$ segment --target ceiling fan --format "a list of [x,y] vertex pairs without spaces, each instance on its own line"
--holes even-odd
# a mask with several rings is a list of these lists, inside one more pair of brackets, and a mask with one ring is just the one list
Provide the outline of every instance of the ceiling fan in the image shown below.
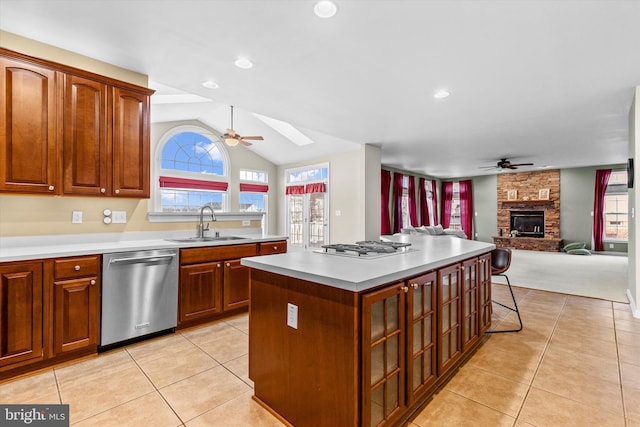
[[223,139],[226,144],[230,146],[235,146],[239,143],[245,146],[249,146],[253,144],[247,141],[250,140],[261,140],[265,139],[261,136],[242,136],[236,133],[233,129],[233,106],[230,106],[231,110],[231,128],[228,128],[226,133],[223,135]]
[[498,161],[496,166],[494,166],[482,167],[485,169],[496,169],[498,170],[509,169],[513,170],[518,169],[519,166],[531,166],[534,164],[532,163],[512,163],[508,159],[504,158],[503,158]]

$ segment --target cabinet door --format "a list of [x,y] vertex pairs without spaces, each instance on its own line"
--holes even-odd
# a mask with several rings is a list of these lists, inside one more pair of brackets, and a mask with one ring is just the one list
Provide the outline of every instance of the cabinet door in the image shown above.
[[185,322],[190,320],[209,316],[218,313],[222,312],[222,275],[223,273],[222,262],[213,262],[180,267],[179,300],[179,323]]
[[113,117],[112,154],[113,158],[112,177],[112,192],[113,196],[148,198],[150,189],[150,169],[149,96],[137,92],[115,87],[113,91]]
[[41,263],[27,263],[27,264],[0,265],[0,366],[5,366],[14,363],[32,360],[37,361],[43,359],[43,276]]
[[96,346],[99,341],[100,329],[100,287],[98,276],[54,282],[54,347],[56,355],[71,351]]
[[463,262],[461,267],[462,285],[462,350],[465,351],[471,347],[479,337],[478,300],[478,268],[479,264],[477,258],[472,258]]
[[223,310],[228,310],[248,306],[249,302],[249,289],[250,273],[251,269],[240,264],[240,259],[235,260],[229,260],[224,262]]
[[58,121],[56,96],[58,73],[50,69],[18,60],[0,57],[0,93],[2,94],[0,104],[0,191],[58,194],[57,182],[58,178]]
[[402,282],[362,296],[362,335],[363,339],[362,348],[362,371],[363,385],[362,425],[366,426],[391,425],[406,410],[405,391],[405,339],[406,335],[405,322],[405,295],[407,288]]
[[492,308],[491,269],[491,253],[487,253],[479,257],[478,264],[479,301],[479,326],[480,334],[483,334],[491,326]]
[[439,346],[438,371],[439,376],[446,372],[457,360],[461,355],[461,320],[460,273],[460,265],[456,264],[442,269],[438,271],[439,290],[438,288],[440,311],[438,333]]
[[437,324],[436,307],[437,272],[433,272],[409,280],[409,291],[407,295],[407,347],[408,351],[407,376],[408,403],[410,407],[436,380],[436,328]]
[[107,88],[106,84],[84,78],[66,74],[64,90],[64,134],[63,138],[64,186],[64,194],[71,194],[96,196],[107,194],[107,166]]

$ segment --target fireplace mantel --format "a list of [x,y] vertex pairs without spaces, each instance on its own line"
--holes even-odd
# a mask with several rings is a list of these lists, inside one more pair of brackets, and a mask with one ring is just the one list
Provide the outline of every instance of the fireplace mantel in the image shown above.
[[512,200],[508,201],[502,201],[502,207],[507,209],[512,208],[525,208],[529,209],[536,206],[547,207],[553,207],[555,202],[552,200]]

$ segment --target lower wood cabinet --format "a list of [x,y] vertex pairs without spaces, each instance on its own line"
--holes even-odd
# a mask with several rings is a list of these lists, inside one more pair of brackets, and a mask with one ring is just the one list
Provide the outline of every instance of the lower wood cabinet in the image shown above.
[[0,367],[4,367],[12,364],[36,362],[44,359],[43,297],[43,262],[20,262],[0,264],[0,306],[1,310],[0,325]]
[[223,310],[230,310],[249,306],[249,294],[250,268],[241,265],[241,259],[234,260],[228,260],[224,262],[223,277]]
[[179,297],[178,324],[183,323],[197,319],[207,318],[222,312],[222,279],[223,275],[222,262],[201,263],[193,265],[181,266],[179,278]]
[[76,357],[97,352],[100,334],[100,255],[7,263],[0,264],[0,378],[6,378],[33,369]]

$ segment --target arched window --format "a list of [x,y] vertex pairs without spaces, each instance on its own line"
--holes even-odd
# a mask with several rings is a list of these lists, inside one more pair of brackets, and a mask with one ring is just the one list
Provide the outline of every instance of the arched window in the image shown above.
[[227,152],[217,136],[205,129],[195,126],[181,126],[172,129],[163,136],[158,145],[156,155],[156,188],[154,204],[156,212],[196,212],[205,204],[212,203],[216,212],[227,211],[227,195],[229,162]]

